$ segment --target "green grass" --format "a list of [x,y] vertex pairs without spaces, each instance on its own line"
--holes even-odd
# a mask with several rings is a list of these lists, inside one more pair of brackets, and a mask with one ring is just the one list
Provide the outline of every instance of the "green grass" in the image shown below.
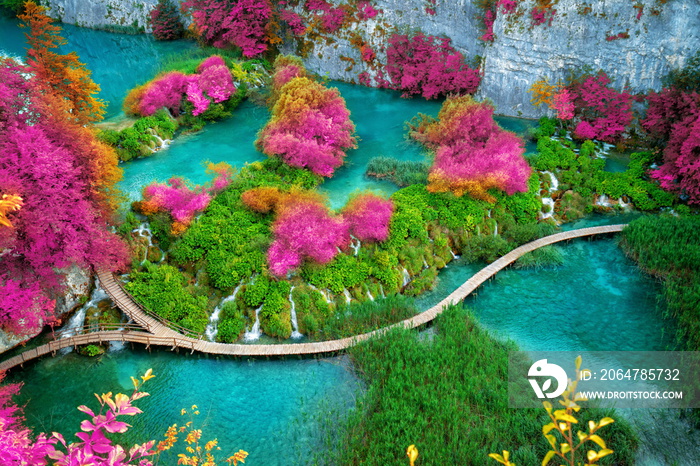
[[[434,321],[437,332],[433,338],[426,338],[415,330],[396,330],[352,348],[350,352],[357,370],[367,385],[367,390],[347,422],[347,429],[334,458],[324,458],[327,464],[350,465],[406,465],[405,450],[409,444],[415,444],[420,452],[419,462],[420,466],[439,465],[481,465],[496,464],[486,456],[492,452],[510,451],[514,462],[520,465],[539,465],[549,446],[541,432],[542,425],[549,422],[544,409],[510,409],[507,403],[507,378],[508,352],[517,349],[514,344],[498,342],[476,324],[469,312],[459,307],[451,307]],[[616,419],[615,423],[601,431],[601,435],[615,453],[600,464],[632,465],[637,441],[629,426],[611,411],[584,409],[579,414],[580,422],[610,416]]]

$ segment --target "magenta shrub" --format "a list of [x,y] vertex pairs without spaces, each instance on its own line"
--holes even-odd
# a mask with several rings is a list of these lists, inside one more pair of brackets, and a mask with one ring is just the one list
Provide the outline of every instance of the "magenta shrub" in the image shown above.
[[346,18],[345,12],[341,7],[336,7],[324,0],[306,0],[306,8],[309,10],[313,10],[322,11],[321,22],[322,29],[326,32],[331,33],[336,32],[342,25]]
[[484,16],[484,26],[485,32],[479,39],[486,42],[493,42],[495,38],[493,30],[493,26],[495,21],[496,15],[493,11],[487,10]]
[[192,116],[197,116],[201,114],[206,111],[209,107],[210,101],[203,95],[203,91],[196,81],[192,80],[187,84],[186,92],[187,100],[193,104]]
[[374,194],[362,194],[352,198],[342,210],[342,214],[348,223],[351,234],[361,241],[380,242],[387,240],[389,232],[389,224],[394,208],[393,201]]
[[209,204],[211,197],[203,187],[189,188],[182,178],[173,177],[167,181],[167,184],[155,183],[146,186],[143,190],[143,198],[145,202],[159,210],[168,212],[175,221],[186,225],[191,222],[195,214],[204,210]]
[[603,141],[614,143],[620,138],[633,119],[632,105],[633,99],[632,95],[625,91],[619,92],[609,87],[610,79],[602,72],[594,76],[587,76],[567,87],[574,96],[575,114],[576,119],[587,124],[578,123],[576,130]]
[[571,120],[574,116],[575,106],[573,102],[573,97],[568,88],[564,87],[554,94],[552,101],[551,108],[557,112],[557,118],[564,120]]
[[229,99],[236,91],[231,72],[225,65],[211,65],[204,68],[197,77],[197,83],[199,87],[203,91],[216,103],[220,103]]
[[427,36],[422,33],[411,37],[405,35],[395,34],[389,40],[389,46],[387,50],[387,70],[395,88],[404,91],[404,95],[419,94],[428,99],[449,94],[455,94],[474,93],[480,82],[480,75],[478,70],[469,68],[464,62],[464,57],[450,45],[450,39]]
[[233,2],[226,0],[187,0],[182,3],[182,8],[190,13],[197,32],[204,41],[218,48],[226,48],[232,46],[239,47],[245,57],[253,57],[267,50],[266,31],[272,12],[271,3],[267,0],[240,0]]
[[306,27],[301,16],[295,12],[285,9],[280,9],[280,18],[286,22],[293,34],[300,36],[304,34],[306,30]]
[[211,67],[222,66],[226,67],[226,62],[221,56],[217,55],[212,55],[201,62],[198,66],[196,71],[201,74],[204,70]]
[[652,178],[656,179],[664,189],[686,196],[690,204],[700,204],[700,94],[684,92],[674,89],[664,89],[658,93],[650,93],[647,99],[649,103],[646,117],[641,122],[644,129],[661,144],[666,143],[663,152],[663,163],[659,169],[650,172]]
[[168,109],[172,114],[176,115],[180,114],[183,95],[186,92],[189,81],[187,76],[180,72],[174,71],[165,74],[151,82],[143,94],[139,107],[141,114],[148,116],[152,115],[159,109],[164,107]]
[[357,3],[357,8],[359,16],[359,19],[364,20],[371,19],[377,16],[380,10],[375,9],[369,1],[364,0]]
[[344,218],[331,216],[327,207],[317,202],[303,199],[295,203],[289,203],[283,211],[279,213],[273,224],[272,230],[274,235],[274,240],[269,249],[267,255],[268,262],[271,273],[277,276],[283,276],[301,265],[303,260],[307,259],[322,264],[329,262],[338,254],[338,248],[345,248],[349,243],[348,224]]

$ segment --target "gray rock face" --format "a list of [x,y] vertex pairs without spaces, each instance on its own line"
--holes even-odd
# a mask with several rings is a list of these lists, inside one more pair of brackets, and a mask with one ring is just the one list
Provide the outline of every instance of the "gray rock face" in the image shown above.
[[56,315],[62,315],[70,312],[80,304],[81,299],[89,297],[92,280],[91,279],[91,274],[86,270],[73,265],[65,271],[65,276],[66,292],[61,296],[56,299]]
[[48,15],[65,23],[92,28],[102,28],[108,26],[132,27],[136,29],[142,28],[148,32],[147,16],[158,0],[49,0],[41,3],[48,7]]
[[[565,79],[569,73],[587,66],[605,71],[617,89],[628,88],[635,93],[660,89],[662,77],[672,69],[683,65],[686,59],[700,48],[700,3],[695,0],[675,0],[662,5],[653,0],[637,2],[645,6],[641,16],[637,20],[638,10],[627,0],[611,0],[586,4],[576,0],[560,0],[556,5],[557,12],[550,27],[540,26],[530,27],[528,19],[499,15],[494,25],[495,41],[486,47],[483,79],[479,94],[496,102],[497,112],[508,115],[530,117],[540,116],[544,110],[534,108],[530,103],[529,88],[536,80],[547,77],[552,84]],[[519,5],[531,8],[535,0],[525,0]],[[629,38],[609,39],[621,34],[628,34]],[[583,13],[586,5],[590,7],[590,11]]]
[[[487,44],[478,39],[482,33],[481,11],[469,0],[435,0],[434,16],[425,11],[432,4],[426,0],[373,0],[374,8],[384,11],[375,18],[358,23],[332,36],[330,41],[323,39],[316,41],[305,61],[307,67],[318,74],[343,81],[357,82],[359,74],[366,71],[373,77],[378,73],[361,60],[359,49],[350,42],[353,34],[358,34],[375,50],[379,62],[386,63],[385,45],[388,38],[395,31],[402,33],[421,30],[426,34],[451,37],[453,46],[475,64],[479,56],[484,76],[478,96],[492,99],[500,114],[528,117],[539,117],[545,110],[534,108],[530,103],[529,87],[540,78],[548,77],[551,84],[564,79],[571,72],[586,66],[605,71],[619,90],[625,87],[640,92],[660,88],[662,76],[675,67],[682,66],[690,55],[700,48],[700,3],[696,0],[672,0],[663,4],[656,0],[612,0],[600,1],[560,0],[553,5],[557,11],[550,25],[531,26],[530,12],[536,0],[519,0],[517,12],[510,15],[498,14],[494,26],[495,41]],[[48,0],[52,15],[66,22],[91,27],[109,24],[146,26],[146,16],[157,0]],[[293,43],[284,45],[284,51],[293,51]],[[629,37],[607,40],[622,34]],[[638,9],[634,5],[643,6],[641,17]]]

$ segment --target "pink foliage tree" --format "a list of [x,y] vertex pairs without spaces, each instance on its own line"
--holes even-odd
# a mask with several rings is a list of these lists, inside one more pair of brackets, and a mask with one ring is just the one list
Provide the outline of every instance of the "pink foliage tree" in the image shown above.
[[557,112],[557,118],[564,120],[571,120],[574,116],[575,107],[572,95],[568,88],[564,87],[554,94],[552,101],[551,108]]
[[336,32],[342,25],[346,18],[345,11],[339,7],[335,7],[325,0],[306,0],[306,8],[309,10],[315,10],[322,11],[321,20],[321,25],[324,31],[330,33]]
[[170,110],[170,112],[176,115],[180,113],[181,109],[181,104],[183,96],[187,90],[189,80],[187,76],[180,72],[174,71],[165,74],[151,82],[144,92],[141,98],[139,107],[141,114],[148,116],[153,114],[159,109],[164,107]]
[[191,222],[195,214],[204,210],[209,204],[211,197],[202,187],[194,188],[188,187],[182,178],[173,177],[167,181],[167,184],[153,183],[145,187],[143,191],[143,198],[146,203],[159,211],[165,211],[169,213],[175,221],[187,225]]
[[206,111],[209,107],[210,102],[204,95],[202,89],[196,81],[193,80],[187,83],[186,92],[187,100],[193,104],[192,115],[196,116],[201,114]]
[[280,18],[286,22],[293,34],[300,36],[304,34],[306,30],[306,27],[301,16],[295,12],[290,10],[284,9],[280,9]]
[[687,196],[689,203],[700,204],[700,94],[693,92],[682,92],[675,89],[665,89],[658,93],[651,93],[648,97],[649,105],[646,117],[642,122],[642,126],[658,141],[665,146],[663,152],[663,163],[659,169],[651,172],[652,178],[656,179],[664,189]]
[[[294,167],[306,168],[319,175],[329,177],[333,175],[334,170],[344,164],[345,150],[355,147],[354,128],[344,101],[336,89],[329,89],[307,77],[296,77],[289,81],[276,91],[279,95],[273,107],[271,119],[261,131],[256,144],[265,154],[279,157],[286,163]],[[289,70],[297,72],[292,63],[280,67],[278,71],[287,75]],[[276,73],[272,82],[285,82]]]
[[197,78],[197,85],[216,103],[220,103],[229,99],[236,91],[231,72],[223,63],[219,65],[210,65],[201,70]]
[[593,138],[608,142],[616,142],[633,120],[632,103],[632,95],[625,91],[620,92],[608,86],[611,82],[605,73],[602,72],[594,76],[587,76],[568,87],[574,97],[575,115],[579,122],[576,128],[575,134]]
[[459,197],[468,192],[474,197],[491,201],[495,200],[486,190],[493,188],[500,189],[511,195],[517,191],[527,192],[527,181],[531,173],[531,169],[523,157],[524,151],[524,142],[514,134],[500,128],[493,119],[493,107],[486,103],[479,103],[466,96],[446,99],[441,109],[437,121],[431,121],[415,129],[410,135],[435,151],[434,162],[430,169],[428,189],[433,192],[452,192]]
[[271,3],[267,0],[239,0],[234,2],[227,0],[187,0],[182,3],[182,8],[190,13],[197,32],[204,41],[218,48],[226,48],[232,46],[239,47],[245,57],[253,57],[267,50],[266,31],[272,12]]
[[0,226],[0,310],[0,326],[18,333],[23,333],[35,330],[53,315],[53,297],[64,290],[64,269],[74,265],[81,267],[103,267],[113,270],[123,266],[128,256],[125,245],[107,229],[107,216],[93,160],[104,147],[83,128],[66,123],[65,116],[56,112],[47,102],[49,95],[24,67],[5,61],[0,64],[0,193],[10,193],[23,198],[22,208],[13,214],[12,227]]
[[374,194],[362,194],[353,198],[347,203],[342,212],[343,216],[349,224],[351,234],[361,241],[380,242],[387,240],[389,232],[389,224],[394,208],[393,201]]
[[395,88],[403,90],[405,96],[412,94],[419,94],[428,99],[435,98],[442,95],[455,94],[474,93],[480,82],[480,74],[478,70],[470,68],[464,63],[464,57],[451,46],[449,38],[439,38],[432,36],[427,36],[422,33],[414,36],[395,34],[389,40],[389,46],[387,50],[387,70]]
[[196,72],[201,73],[208,68],[218,66],[226,66],[226,62],[221,56],[217,55],[213,55],[208,57],[201,62],[198,66]]
[[338,248],[346,247],[349,241],[348,224],[344,218],[331,216],[327,207],[320,203],[306,199],[302,199],[298,202],[288,202],[283,210],[279,212],[272,228],[274,239],[267,253],[267,258],[271,273],[277,276],[283,276],[301,265],[303,260],[307,259],[321,264],[326,263],[333,259],[338,253]]

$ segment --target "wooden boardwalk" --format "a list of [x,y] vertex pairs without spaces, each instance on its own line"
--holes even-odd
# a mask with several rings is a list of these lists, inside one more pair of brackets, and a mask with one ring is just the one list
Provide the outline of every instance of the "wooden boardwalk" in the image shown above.
[[430,322],[448,306],[459,303],[487,280],[525,254],[541,247],[555,243],[581,237],[620,232],[626,225],[625,224],[585,228],[550,235],[518,247],[482,269],[435,306],[404,321],[367,333],[342,339],[320,342],[263,345],[257,344],[226,344],[207,341],[203,336],[191,332],[154,315],[135,302],[110,272],[98,271],[97,275],[104,289],[116,305],[135,323],[144,330],[137,330],[131,327],[124,330],[103,330],[60,339],[27,351],[0,363],[0,371],[9,369],[30,360],[50,353],[54,354],[62,348],[113,341],[140,343],[149,346],[154,345],[220,355],[245,356],[272,356],[309,355],[338,352],[390,329],[397,327],[414,328]]

